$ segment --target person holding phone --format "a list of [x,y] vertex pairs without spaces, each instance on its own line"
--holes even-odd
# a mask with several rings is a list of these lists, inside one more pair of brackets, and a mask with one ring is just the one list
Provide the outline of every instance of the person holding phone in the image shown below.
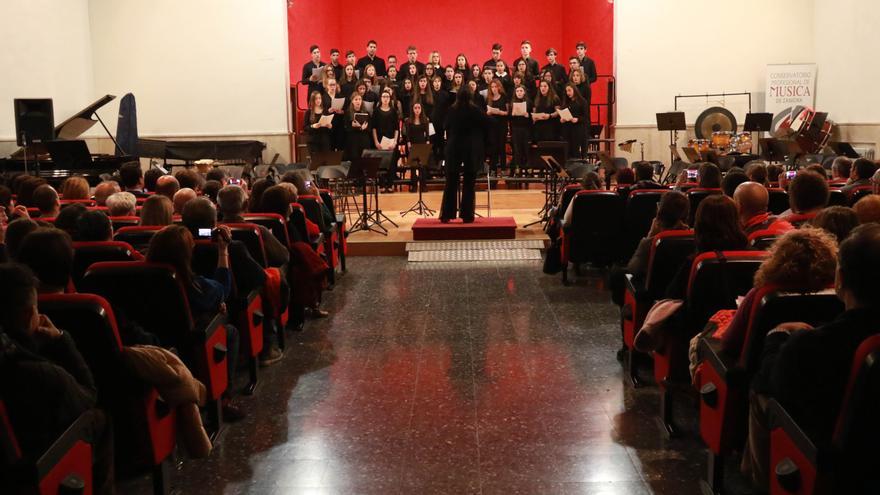
[[534,103],[533,113],[531,115],[533,124],[532,131],[532,137],[535,142],[548,141],[556,141],[560,140],[559,117],[558,112],[556,108],[559,104],[559,99],[548,81],[542,80],[539,85],[538,91],[538,95]]
[[310,94],[308,110],[304,113],[304,128],[306,133],[308,146],[310,153],[315,153],[325,151],[329,151],[331,146],[331,135],[332,123],[321,123],[321,118],[325,115],[330,115],[325,110],[322,96],[320,91],[315,91]]

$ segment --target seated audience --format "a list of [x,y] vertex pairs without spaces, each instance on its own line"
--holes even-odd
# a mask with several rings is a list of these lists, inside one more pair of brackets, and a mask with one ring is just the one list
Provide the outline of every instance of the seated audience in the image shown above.
[[58,194],[54,188],[46,183],[36,188],[33,193],[32,201],[33,205],[39,209],[41,218],[56,218],[61,209],[60,201]]
[[22,240],[30,233],[38,229],[40,226],[37,222],[26,217],[16,219],[6,224],[0,222],[0,263],[8,262],[17,260],[17,255]]
[[80,216],[88,210],[83,204],[76,203],[74,204],[68,205],[60,211],[54,222],[54,227],[62,230],[68,233],[71,238],[77,238],[77,223]]
[[[173,267],[187,292],[187,296],[194,319],[203,321],[212,318],[218,313],[226,313],[226,303],[233,291],[232,278],[228,248],[231,240],[231,234],[228,227],[220,226],[215,240],[218,250],[218,259],[217,266],[212,278],[203,277],[192,272],[192,259],[195,242],[193,236],[186,227],[178,225],[170,225],[155,234],[150,243],[146,261],[169,264]],[[239,352],[239,332],[235,327],[226,323],[228,353],[227,358],[228,379],[230,384],[234,383],[234,376]],[[223,404],[223,418],[230,421],[240,420],[245,417],[244,412],[232,403],[230,388],[224,393]]]
[[121,190],[118,182],[114,181],[105,181],[98,184],[95,188],[93,198],[98,206],[106,206],[106,201],[108,197],[116,193],[121,192]]
[[841,187],[841,191],[848,195],[857,187],[871,185],[871,179],[876,170],[877,167],[873,161],[865,158],[858,158],[853,163],[849,182],[845,186]]
[[250,191],[250,197],[249,195],[247,210],[252,213],[261,212],[261,201],[264,191],[275,184],[271,181],[263,178],[255,181]]
[[113,217],[120,216],[136,216],[137,199],[133,193],[127,192],[119,192],[121,193],[116,193],[107,198],[106,204],[108,209],[108,215]]
[[782,174],[783,168],[779,165],[774,163],[766,166],[767,172],[767,179],[769,184],[773,187],[777,187],[779,184],[780,175]]
[[766,164],[760,160],[753,160],[746,164],[745,171],[750,181],[766,186],[767,186],[767,171]]
[[860,223],[858,216],[852,208],[841,206],[833,206],[824,209],[817,214],[811,222],[813,227],[825,230],[835,236],[836,241],[839,243],[846,239],[849,235]]
[[144,185],[144,178],[140,163],[136,161],[131,161],[121,165],[119,169],[120,184],[124,191],[130,192],[136,196],[145,196]]
[[816,214],[827,206],[830,192],[827,182],[817,174],[810,172],[800,172],[791,182],[789,188],[789,200],[790,212],[780,217],[795,225],[810,221]]
[[834,185],[845,185],[851,175],[852,160],[844,156],[839,156],[833,159],[831,170],[832,174],[831,183]]
[[667,188],[654,180],[654,167],[649,162],[641,161],[634,164],[635,176],[636,182],[631,189],[635,190],[640,189],[665,189]]
[[90,199],[89,191],[90,187],[86,179],[81,176],[74,176],[64,180],[61,186],[61,195],[64,200],[85,200]]
[[104,213],[100,211],[86,211],[77,219],[77,236],[74,240],[85,242],[110,241],[113,239],[113,229],[112,224],[108,216]]
[[[166,226],[173,223],[173,205],[171,200],[167,197],[158,193],[151,196],[145,200],[142,206],[140,214],[140,225],[145,226]],[[166,178],[171,176],[162,176]]]
[[197,197],[197,193],[193,189],[189,188],[181,188],[178,192],[174,194],[173,200],[173,204],[174,214],[181,214],[186,204]]
[[166,196],[169,200],[173,200],[174,195],[181,189],[178,181],[173,175],[163,175],[157,179],[155,191],[156,195]]
[[178,181],[181,188],[188,188],[198,192],[201,188],[204,182],[204,178],[194,169],[183,169],[174,174],[174,176]]
[[[589,172],[579,181],[583,191],[603,190],[602,180],[599,174],[595,172]],[[574,198],[569,202],[563,215],[562,226],[567,227],[571,225],[573,213]]]
[[[616,172],[617,191],[628,190],[635,182],[635,178],[634,171],[630,168],[624,168]],[[607,186],[611,176],[606,176],[606,184]]]
[[20,175],[16,177],[24,177],[18,183],[17,187],[13,189],[16,193],[16,204],[28,207],[38,207],[34,202],[34,193],[36,189],[43,185],[48,184],[44,179],[35,177],[30,175]]
[[773,230],[780,233],[793,229],[791,224],[772,215],[768,212],[769,194],[766,188],[761,183],[749,181],[743,183],[736,188],[733,198],[736,205],[740,221],[744,232],[748,235],[760,230]]
[[228,177],[224,169],[218,167],[214,167],[205,174],[206,181],[216,181],[221,184],[221,188],[226,186]]
[[156,192],[158,180],[162,177],[166,175],[160,168],[156,167],[150,167],[144,174],[144,187],[145,191],[152,192]]
[[96,409],[97,391],[94,380],[89,369],[70,335],[56,328],[49,318],[39,313],[34,275],[26,268],[15,264],[0,264],[0,307],[0,374],[0,392],[7,410],[7,414],[23,457],[29,462],[35,462],[80,416],[85,415],[91,440],[93,464],[92,469],[94,492],[102,494],[114,493],[113,441],[109,420],[100,409]]
[[209,180],[204,183],[201,191],[203,196],[206,197],[216,204],[217,200],[217,195],[219,191],[223,186],[219,181],[213,180]]
[[721,187],[721,171],[718,166],[712,163],[703,163],[699,168],[699,177],[698,188],[706,188],[717,189]]
[[[242,215],[246,206],[247,196],[243,188],[236,185],[229,185],[222,188],[218,194],[218,206],[223,222],[228,223],[246,223]],[[260,225],[258,227],[261,232],[269,265],[275,267],[279,267],[285,264],[289,261],[289,254],[288,250],[272,233],[269,229],[264,226]]]
[[[862,341],[878,332],[880,326],[880,285],[876,284],[880,276],[880,225],[869,224],[858,227],[840,244],[836,282],[837,295],[843,302],[846,310],[832,322],[815,329],[804,323],[789,323],[780,325],[768,333],[765,339],[760,372],[754,381],[750,404],[749,433],[741,469],[760,489],[767,490],[769,486],[769,421],[766,402],[772,398],[781,404],[799,427],[821,451],[829,446],[843,399],[855,351]],[[850,453],[854,459],[876,455],[872,452]],[[856,490],[838,493],[868,493]]]
[[722,180],[721,187],[723,194],[729,197],[733,198],[736,188],[741,184],[749,181],[749,178],[743,170],[737,167],[732,167],[727,173]]
[[68,288],[73,265],[74,253],[70,234],[56,228],[49,227],[37,229],[26,236],[21,242],[17,259],[18,262],[28,266],[38,280],[38,292],[43,293],[62,293]]
[[818,175],[824,179],[828,181],[828,177],[826,169],[822,165],[818,163],[813,163],[804,168],[806,169],[804,170],[812,172]]
[[880,223],[880,196],[876,195],[869,195],[860,199],[853,207],[853,209],[861,224],[874,223]]

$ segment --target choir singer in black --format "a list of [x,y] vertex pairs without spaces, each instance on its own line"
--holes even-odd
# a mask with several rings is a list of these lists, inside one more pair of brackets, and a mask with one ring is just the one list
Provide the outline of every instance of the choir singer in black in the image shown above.
[[444,128],[447,134],[446,155],[446,181],[440,213],[440,220],[445,223],[455,218],[457,209],[456,205],[459,183],[459,174],[463,173],[463,187],[458,215],[466,224],[474,222],[476,175],[485,157],[485,142],[490,123],[483,111],[472,103],[472,91],[462,89],[457,93],[455,102],[447,114]]

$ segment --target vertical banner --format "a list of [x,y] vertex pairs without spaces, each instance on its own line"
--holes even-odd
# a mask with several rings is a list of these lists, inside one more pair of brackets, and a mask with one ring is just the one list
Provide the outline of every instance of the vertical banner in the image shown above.
[[781,125],[785,126],[805,109],[812,111],[814,107],[816,82],[816,64],[769,64],[767,68],[765,102],[765,111],[774,114],[772,131],[774,135]]

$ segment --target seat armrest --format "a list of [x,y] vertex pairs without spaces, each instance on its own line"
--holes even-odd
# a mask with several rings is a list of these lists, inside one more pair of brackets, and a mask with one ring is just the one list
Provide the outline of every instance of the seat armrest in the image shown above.
[[342,225],[344,225],[346,219],[344,214],[336,214],[336,223]]
[[699,344],[699,354],[701,361],[706,363],[714,369],[718,375],[730,386],[736,386],[744,384],[746,380],[746,373],[738,364],[736,360],[724,353],[721,347],[721,341],[711,337],[701,337]]
[[[91,445],[94,440],[91,435],[93,418],[89,414],[83,413],[52,443],[44,454],[37,460],[35,464],[37,479],[42,479],[52,471],[61,461],[75,446],[79,442],[84,442]],[[91,462],[91,456],[88,461]]]
[[211,339],[210,338],[221,326],[227,322],[227,316],[221,313],[217,313],[212,319],[202,326],[196,326],[195,330],[203,340]]
[[645,288],[643,281],[635,279],[634,274],[627,273],[625,276],[625,290],[633,294],[638,301],[645,301],[650,299],[650,295]]
[[781,428],[797,447],[802,454],[815,466],[818,459],[818,450],[813,442],[788,413],[783,406],[774,399],[770,399],[768,405],[767,411],[771,429]]

